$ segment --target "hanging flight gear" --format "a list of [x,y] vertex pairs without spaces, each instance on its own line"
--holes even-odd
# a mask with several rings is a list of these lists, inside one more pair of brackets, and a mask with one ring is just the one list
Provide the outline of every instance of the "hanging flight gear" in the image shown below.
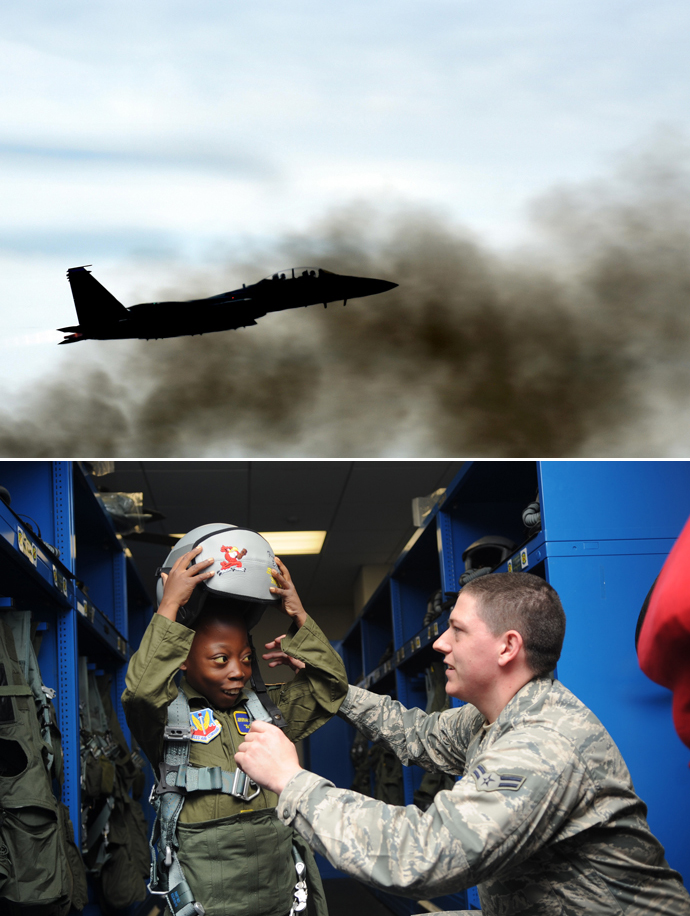
[[507,559],[517,550],[517,545],[510,539],[500,536],[486,536],[472,543],[463,551],[462,558],[465,563],[465,572],[460,575],[458,583],[461,587],[476,578],[490,573]]
[[522,513],[522,521],[530,536],[531,536],[541,529],[540,495],[537,493],[536,499],[525,508]]
[[115,767],[111,759],[116,750],[108,733],[108,724],[96,685],[94,669],[89,670],[87,657],[79,656],[80,731],[81,780],[82,786],[82,851],[91,874],[97,878],[108,857],[109,829],[110,816],[115,805]]
[[[168,708],[168,719],[164,734],[164,754],[156,784],[152,790],[150,800],[157,814],[150,839],[151,867],[149,890],[152,894],[165,896],[173,916],[202,916],[205,912],[203,904],[195,899],[195,895],[186,879],[178,857],[178,822],[186,795],[194,791],[219,792],[249,802],[261,792],[260,788],[242,770],[226,771],[217,766],[199,767],[188,764],[191,736],[189,703],[183,691],[179,688],[178,695]],[[302,911],[306,906],[305,864],[293,844],[293,856],[297,877],[291,914]],[[247,698],[244,704],[250,718],[270,722],[274,721],[254,692],[245,688]]]
[[82,862],[71,835],[72,827],[67,810],[53,795],[52,779],[62,785],[62,753],[54,710],[50,701],[55,692],[42,685],[36,654],[31,639],[31,612],[14,610],[0,611],[0,777],[0,890],[0,909],[11,916],[24,912],[29,906],[34,916],[64,916],[72,907],[81,910],[87,901],[86,881]]
[[[445,666],[438,660],[431,665],[424,671],[427,700],[425,711],[428,714],[442,711],[450,707],[450,700],[445,689],[447,681],[445,673]],[[425,772],[418,788],[414,791],[413,800],[414,804],[425,812],[432,803],[437,793],[442,790],[451,789],[456,780],[453,776],[440,772]]]
[[393,751],[380,744],[375,744],[369,749],[368,756],[369,763],[373,774],[373,790],[372,797],[388,804],[400,806],[405,805],[402,764]]
[[94,665],[89,666],[86,657],[79,658],[82,778],[82,848],[103,912],[110,913],[145,899],[149,860],[145,818],[140,804],[129,796],[130,788],[141,772],[134,763],[116,717],[109,694],[110,678],[102,675],[100,690]]
[[443,590],[437,590],[428,598],[426,612],[422,622],[422,626],[427,626],[441,615],[444,609]]
[[[141,796],[144,778],[140,768],[144,761],[136,755],[131,753],[120,727],[110,694],[111,676],[105,673],[100,676],[94,675],[91,681],[98,693],[107,728],[106,732],[111,748],[109,759],[114,765],[115,774],[113,795],[114,803],[108,829],[108,857],[101,870],[96,886],[101,907],[105,914],[111,914],[146,898],[146,882],[149,872],[148,830],[143,810],[137,798]],[[137,795],[135,785],[140,787]]]
[[370,797],[372,796],[370,765],[369,758],[369,743],[367,737],[360,732],[356,731],[352,746],[350,750],[350,756],[354,769],[354,777],[352,783],[349,787],[351,790]]

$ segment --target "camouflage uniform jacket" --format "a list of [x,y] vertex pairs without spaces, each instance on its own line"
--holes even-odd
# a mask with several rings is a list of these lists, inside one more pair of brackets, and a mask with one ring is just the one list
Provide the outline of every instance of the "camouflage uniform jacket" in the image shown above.
[[640,916],[652,913],[685,916],[690,913],[690,900],[677,873],[666,864],[663,848],[648,829],[645,804],[635,795],[629,772],[614,742],[594,714],[559,682],[537,677],[518,691],[491,726],[471,704],[431,715],[351,686],[339,714],[371,738],[387,744],[403,762],[464,777],[450,790],[440,791],[426,813],[412,806],[393,807],[347,790],[334,789],[329,782],[303,770],[290,780],[280,797],[277,814],[338,868],[372,885],[415,897],[436,896],[478,885],[484,916],[573,916],[582,914]]

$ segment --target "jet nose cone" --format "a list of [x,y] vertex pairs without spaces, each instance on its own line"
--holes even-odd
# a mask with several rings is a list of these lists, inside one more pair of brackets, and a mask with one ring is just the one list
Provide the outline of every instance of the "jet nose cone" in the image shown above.
[[377,279],[370,279],[368,282],[372,288],[372,293],[380,293],[388,291],[397,287],[399,284],[388,281]]

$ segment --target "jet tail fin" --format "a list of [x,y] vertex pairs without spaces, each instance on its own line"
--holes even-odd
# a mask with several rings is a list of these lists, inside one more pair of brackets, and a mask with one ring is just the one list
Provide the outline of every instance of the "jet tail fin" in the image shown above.
[[67,278],[70,284],[80,326],[88,328],[93,326],[117,321],[128,316],[128,310],[106,289],[98,282],[86,268],[86,266],[68,269]]

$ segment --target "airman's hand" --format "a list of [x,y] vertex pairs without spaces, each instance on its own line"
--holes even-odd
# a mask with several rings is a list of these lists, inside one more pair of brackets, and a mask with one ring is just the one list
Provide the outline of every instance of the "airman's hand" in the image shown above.
[[256,719],[235,754],[235,762],[247,775],[259,785],[279,795],[292,777],[302,770],[295,746],[275,725]]

